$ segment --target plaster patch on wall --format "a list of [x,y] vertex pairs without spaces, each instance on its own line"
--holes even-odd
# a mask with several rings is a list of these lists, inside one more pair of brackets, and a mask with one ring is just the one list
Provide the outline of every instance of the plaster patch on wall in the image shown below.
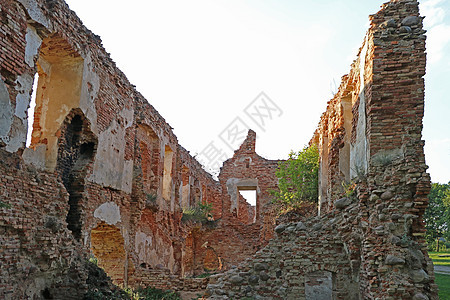
[[9,144],[9,138],[8,134],[10,130],[12,123],[12,110],[9,93],[4,82],[0,78],[0,138],[5,144]]
[[305,298],[309,300],[333,299],[332,273],[328,271],[315,271],[317,272],[312,272],[305,275]]
[[97,97],[98,92],[100,87],[100,82],[98,74],[92,68],[93,64],[90,55],[87,55],[84,59],[84,64],[82,77],[82,84],[80,100],[80,108],[90,122],[91,126],[91,130],[94,134],[98,136],[97,119],[97,114],[94,102]]
[[152,245],[152,236],[148,236],[144,233],[140,231],[136,232],[135,241],[135,250],[138,257],[139,262],[147,262],[146,254],[148,247],[149,249]]
[[173,246],[168,244],[162,237],[157,235],[153,236],[150,236],[143,232],[137,231],[135,237],[135,250],[138,256],[139,262],[140,263],[144,262],[151,267],[155,267],[157,265],[162,265],[170,270],[173,270],[175,266],[174,253]]
[[238,214],[239,214],[239,195],[238,188],[239,186],[244,187],[256,187],[256,192],[260,194],[260,191],[258,187],[258,180],[256,179],[251,179],[233,178],[229,178],[226,183],[227,191],[227,192],[230,196],[231,206],[230,205],[230,210],[231,214],[235,209]]
[[33,77],[27,74],[23,74],[17,78],[16,85],[16,89],[19,93],[16,98],[16,102],[15,113],[16,116],[22,119],[27,119],[27,110],[29,105],[31,92],[34,80]]
[[120,210],[120,209],[116,203],[112,202],[106,202],[99,206],[94,212],[94,217],[95,217],[105,222],[109,225],[114,225],[119,222],[121,221]]
[[23,155],[22,153],[22,159],[23,157],[25,163],[29,165],[31,165],[40,170],[45,170],[45,163],[46,145],[38,145],[33,149],[29,148],[25,148]]
[[5,149],[10,152],[16,152],[19,148],[24,147],[26,140],[27,130],[28,126],[27,119],[27,110],[29,105],[31,92],[33,83],[33,77],[28,74],[23,74],[18,76],[16,82],[16,89],[18,93],[16,97],[16,103],[13,121],[9,135],[9,142]]
[[132,126],[133,116],[133,110],[123,109],[119,114],[119,119],[121,116],[124,121],[119,124],[118,120],[113,120],[108,128],[99,134],[98,142],[98,146],[94,163],[93,172],[88,180],[104,186],[107,186],[124,191],[131,194],[132,181],[133,165],[132,160],[124,160],[126,143],[125,140],[126,128]]
[[123,178],[122,183],[122,190],[127,192],[131,193],[132,187],[133,167],[133,161],[131,160],[125,160],[124,163],[122,177]]
[[25,56],[25,62],[32,68],[34,68],[35,64],[34,60],[38,53],[39,47],[41,46],[42,40],[38,35],[33,27],[29,26],[27,26],[26,36],[25,37],[26,41]]
[[35,0],[18,0],[26,9],[28,13],[29,16],[35,21],[41,24],[47,28],[47,29],[51,30],[51,25],[48,19],[44,16],[43,12],[39,6],[38,7],[38,2]]
[[17,116],[13,116],[13,123],[12,121],[11,129],[9,135],[9,142],[5,148],[8,152],[13,153],[15,152],[23,146],[25,146],[26,134],[26,128],[25,126],[24,128],[23,120],[19,119]]
[[366,117],[365,88],[364,76],[365,68],[365,60],[368,48],[368,37],[366,36],[365,42],[359,58],[360,60],[360,79],[359,98],[360,100],[358,110],[358,120],[356,130],[356,139],[355,143],[351,145],[350,154],[350,178],[354,178],[359,175],[367,174],[368,168],[368,143],[366,133]]

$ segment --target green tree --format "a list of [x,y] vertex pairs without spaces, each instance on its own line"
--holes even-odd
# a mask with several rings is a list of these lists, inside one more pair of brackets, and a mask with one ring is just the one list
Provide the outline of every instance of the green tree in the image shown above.
[[428,196],[429,200],[429,203],[424,215],[424,218],[426,225],[427,232],[426,235],[427,242],[429,246],[433,245],[437,238],[443,237],[448,241],[450,241],[450,233],[449,229],[450,225],[450,181],[448,184],[432,183],[432,187]]
[[319,155],[317,147],[314,145],[309,147],[305,147],[302,151],[296,152],[291,151],[289,155],[289,159],[281,163],[280,161],[276,174],[279,180],[279,190],[272,193],[274,197],[273,203],[274,203],[282,210],[286,210],[298,208],[305,202],[316,202],[318,197],[318,183]]

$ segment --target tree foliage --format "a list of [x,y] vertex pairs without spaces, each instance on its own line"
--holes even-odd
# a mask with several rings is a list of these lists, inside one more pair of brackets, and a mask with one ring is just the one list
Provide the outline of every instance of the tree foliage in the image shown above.
[[306,202],[316,202],[318,198],[318,185],[319,155],[317,147],[314,145],[309,147],[305,147],[302,151],[296,152],[292,151],[289,155],[289,159],[281,163],[280,161],[276,174],[279,180],[279,190],[273,192],[274,200],[272,201],[283,210],[287,210],[301,207],[302,204]]
[[450,240],[450,182],[447,184],[433,183],[428,197],[429,199],[429,203],[424,215],[424,219],[426,224],[427,233],[426,234],[426,238],[429,245],[431,245],[435,242],[437,238],[443,237],[449,242]]

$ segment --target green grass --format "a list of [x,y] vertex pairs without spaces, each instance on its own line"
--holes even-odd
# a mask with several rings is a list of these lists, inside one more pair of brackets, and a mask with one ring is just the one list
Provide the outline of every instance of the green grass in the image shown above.
[[[432,260],[434,265],[450,266],[450,256],[450,252],[428,252],[429,255]],[[449,255],[448,257],[439,257],[439,255]]]
[[[439,274],[435,273],[435,281],[439,288],[439,299],[450,299],[450,275]],[[450,266],[450,252],[428,252],[429,255],[432,260],[434,265],[446,266]],[[449,255],[449,257],[439,257],[439,255]]]
[[436,284],[438,285],[439,289],[439,299],[443,300],[446,299],[450,299],[450,275],[436,274],[435,273]]

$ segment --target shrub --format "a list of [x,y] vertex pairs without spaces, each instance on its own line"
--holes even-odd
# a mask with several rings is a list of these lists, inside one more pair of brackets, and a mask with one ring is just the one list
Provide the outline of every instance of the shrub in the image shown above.
[[278,186],[279,190],[271,192],[274,197],[273,202],[281,211],[285,211],[301,207],[303,203],[317,202],[318,196],[318,182],[319,160],[319,155],[317,146],[314,145],[309,147],[305,147],[302,151],[296,152],[291,152],[289,155],[289,159],[281,163],[280,161],[276,174],[279,180]]

